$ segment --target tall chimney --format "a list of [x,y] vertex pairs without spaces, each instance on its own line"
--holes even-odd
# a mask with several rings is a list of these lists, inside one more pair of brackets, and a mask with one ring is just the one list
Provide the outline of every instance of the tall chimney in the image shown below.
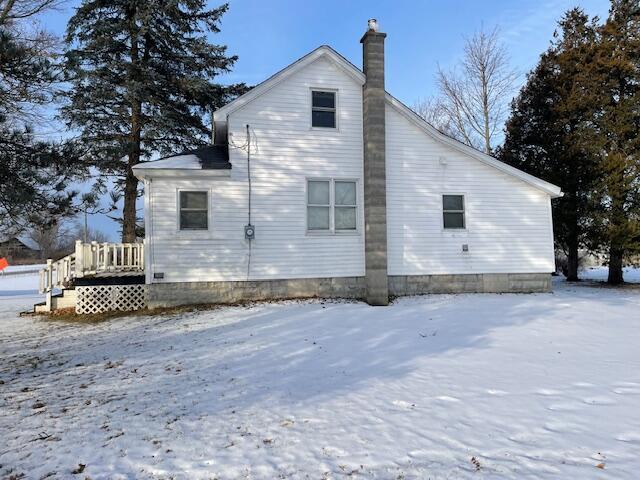
[[364,154],[364,205],[365,227],[365,269],[367,302],[371,305],[388,305],[389,299],[387,269],[386,187],[385,154],[385,97],[384,74],[384,40],[387,34],[379,32],[376,19],[369,19],[368,29],[361,39],[363,46],[363,68],[366,79],[363,89],[363,132]]

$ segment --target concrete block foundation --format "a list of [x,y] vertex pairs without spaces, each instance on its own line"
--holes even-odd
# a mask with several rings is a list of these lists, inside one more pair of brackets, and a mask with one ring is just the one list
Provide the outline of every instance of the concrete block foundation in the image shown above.
[[[233,304],[242,302],[283,299],[318,298],[367,299],[367,283],[365,277],[327,278],[218,282],[160,283],[148,285],[148,308],[156,308],[203,304]],[[389,295],[394,296],[402,296],[445,293],[520,293],[549,292],[551,288],[551,274],[531,273],[505,273],[503,274],[462,274],[440,275],[388,276]]]
[[251,301],[282,299],[315,298],[332,298],[361,299],[365,297],[366,287],[364,277],[341,277],[334,278],[297,279],[277,280],[218,282],[162,283],[149,285],[149,295],[148,300],[149,308],[158,308],[185,305],[208,304],[232,304]]
[[456,274],[434,275],[398,276],[389,276],[389,283],[390,295],[395,296],[447,293],[523,293],[546,292],[551,291],[551,275],[543,273],[490,273],[486,274]]

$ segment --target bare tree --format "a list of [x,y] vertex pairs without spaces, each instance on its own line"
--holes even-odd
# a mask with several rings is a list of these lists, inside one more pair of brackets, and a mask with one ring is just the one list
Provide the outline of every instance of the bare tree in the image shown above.
[[61,218],[52,222],[48,220],[38,224],[34,225],[28,233],[28,237],[38,246],[40,253],[41,259],[54,258],[67,253],[66,251],[62,252],[70,242],[71,235],[71,231],[63,219]]
[[67,254],[74,251],[76,240],[81,239],[86,235],[86,242],[96,242],[100,243],[111,242],[112,240],[111,236],[98,229],[88,227],[87,230],[82,222],[78,221],[74,226],[70,227],[69,234],[62,238],[58,248],[59,251]]
[[452,123],[447,110],[441,97],[436,96],[432,96],[421,99],[414,103],[413,108],[414,112],[424,119],[428,123],[443,133],[462,141],[465,140],[458,134],[457,130]]
[[457,66],[448,71],[438,68],[437,82],[440,93],[438,107],[450,129],[455,132],[454,136],[469,145],[483,150],[491,155],[495,138],[501,132],[518,75],[510,66],[509,57],[504,46],[500,41],[498,27],[489,32],[481,30],[465,40],[464,57]]

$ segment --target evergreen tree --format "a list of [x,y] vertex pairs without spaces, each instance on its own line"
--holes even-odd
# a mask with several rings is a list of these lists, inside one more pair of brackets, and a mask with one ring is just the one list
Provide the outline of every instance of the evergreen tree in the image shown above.
[[73,142],[56,143],[47,141],[37,141],[28,128],[23,130],[9,128],[0,124],[0,179],[4,179],[0,183],[0,230],[5,235],[18,235],[35,224],[46,225],[51,219],[74,215],[73,201],[78,193],[68,188],[74,179],[78,178],[79,160],[80,156]]
[[[45,104],[51,101],[54,91],[53,87],[58,77],[51,53],[42,47],[40,42],[23,41],[11,25],[0,25],[0,120],[5,124],[9,123],[13,126],[24,125],[35,118],[37,107]],[[44,43],[50,38],[44,34],[35,33]]]
[[47,223],[51,218],[71,215],[73,211],[72,205],[75,192],[68,190],[68,184],[84,171],[75,145],[71,142],[59,143],[36,139],[31,123],[41,124],[44,116],[41,107],[50,103],[55,93],[59,75],[55,63],[54,38],[44,31],[30,29],[21,23],[54,4],[56,0],[0,0],[0,180],[0,230],[3,235],[18,235],[35,223]]
[[229,6],[207,9],[205,0],[84,0],[68,23],[67,38],[66,71],[72,86],[69,96],[70,103],[62,109],[70,126],[80,128],[82,141],[90,148],[92,157],[102,172],[120,177],[119,186],[124,198],[122,238],[125,242],[134,241],[136,236],[136,203],[138,182],[132,172],[132,167],[157,152],[166,153],[203,144],[211,134],[202,118],[206,112],[223,104],[231,94],[242,89],[242,85],[226,88],[212,82],[215,76],[230,70],[236,60],[236,56],[227,56],[225,46],[209,44],[206,34],[219,32],[219,21]]
[[640,130],[640,2],[636,0],[612,0],[608,18],[599,30],[599,40],[585,77],[590,92],[595,97],[591,146],[592,152],[599,156],[601,177],[596,186],[596,193],[600,200],[600,210],[595,218],[608,248],[609,258],[609,270],[608,283],[619,284],[623,282],[623,263],[626,257],[640,252],[640,138],[637,134]]
[[573,281],[578,280],[579,248],[596,249],[591,233],[592,215],[594,207],[593,186],[597,176],[596,161],[588,146],[590,134],[592,97],[585,89],[584,65],[592,55],[597,27],[581,9],[574,9],[567,12],[559,23],[560,30],[551,46],[541,57],[537,66],[528,76],[527,83],[513,102],[511,115],[506,125],[505,143],[496,154],[501,160],[534,175],[560,186],[564,194],[562,198],[554,200],[553,212],[556,247],[564,251],[568,259],[567,279]]

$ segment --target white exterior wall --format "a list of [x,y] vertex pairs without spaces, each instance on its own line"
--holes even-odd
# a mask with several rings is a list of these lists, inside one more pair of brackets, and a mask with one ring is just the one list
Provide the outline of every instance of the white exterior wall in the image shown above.
[[[387,223],[388,231],[388,275],[460,274],[469,273],[551,273],[554,269],[553,239],[550,195],[512,176],[500,171],[433,139],[388,104],[386,118]],[[461,231],[443,229],[442,194],[464,194],[466,230]],[[469,245],[469,252],[463,253],[462,244]],[[441,164],[441,157],[447,164]]]
[[[364,276],[362,100],[360,83],[326,58],[320,58],[229,115],[231,178],[197,178],[199,171],[193,173],[194,178],[155,178],[147,185],[145,208],[147,239],[147,281],[174,282],[217,281]],[[388,268],[389,275],[413,275],[483,273],[546,273],[554,270],[550,195],[522,181],[485,164],[430,137],[388,103],[386,117]],[[358,232],[354,234],[309,234],[306,230],[306,178],[355,179],[358,183]],[[209,190],[209,231],[180,231],[178,227],[178,190]],[[311,88],[337,89],[338,130],[311,129]],[[464,194],[467,230],[461,232],[442,229],[442,194]],[[247,123],[251,128],[252,222],[256,228],[256,238],[252,243],[249,269],[249,242],[244,239],[244,226],[248,221],[246,130]],[[164,272],[164,280],[153,280],[155,272]],[[462,244],[469,245],[468,253],[462,253]]]
[[[154,217],[152,225],[147,221],[147,231],[153,239],[149,259],[153,265],[152,272],[164,272],[163,282],[219,281],[358,276],[364,275],[364,262],[362,162],[363,158],[361,85],[329,61],[321,58],[288,78],[265,94],[232,113],[229,118],[231,179],[152,179],[146,218]],[[357,233],[341,234],[311,234],[306,231],[306,178],[330,178],[357,180],[359,205]],[[177,197],[178,189],[210,190],[210,231],[178,231]],[[313,87],[337,90],[338,129],[311,129],[311,91]],[[246,143],[246,123],[251,125],[252,224],[256,227],[256,239],[252,242],[250,273],[248,277],[249,242],[244,239],[244,226],[247,222],[247,152],[242,148]]]

